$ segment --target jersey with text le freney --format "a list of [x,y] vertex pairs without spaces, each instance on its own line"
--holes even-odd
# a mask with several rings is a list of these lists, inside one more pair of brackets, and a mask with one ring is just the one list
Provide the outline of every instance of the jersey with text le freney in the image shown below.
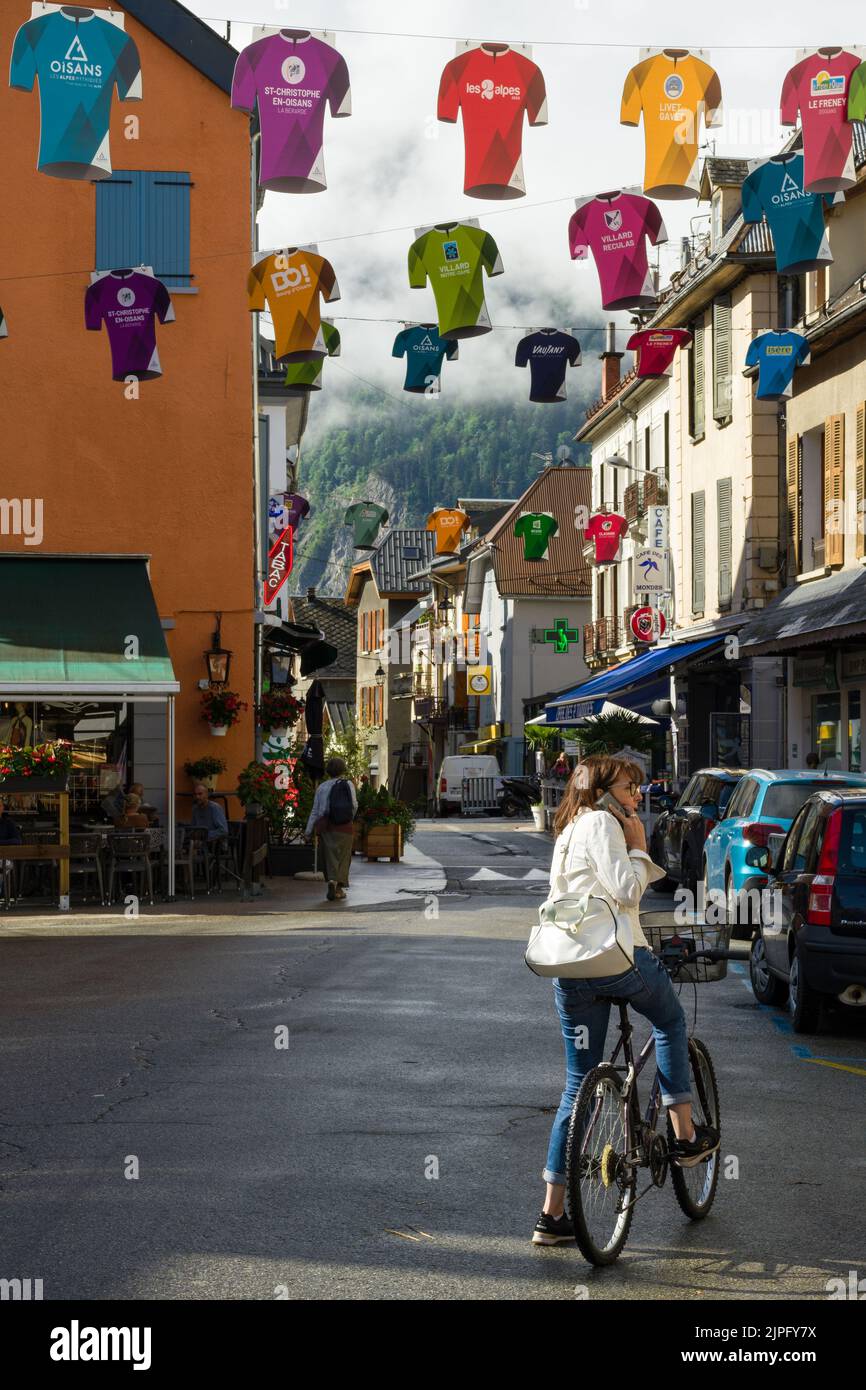
[[645,141],[644,192],[651,196],[671,199],[697,197],[699,192],[699,144],[701,115],[708,128],[722,125],[721,89],[717,72],[701,59],[685,50],[670,50],[648,57],[636,65],[627,75],[622,96],[620,123],[637,126],[643,114]]
[[444,360],[456,360],[459,351],[458,340],[451,338],[442,338],[435,325],[416,325],[402,330],[396,335],[392,349],[392,356],[398,358],[406,356],[406,371],[403,389],[408,392],[435,394],[440,390],[440,375]]
[[120,101],[141,99],[141,64],[135,43],[122,28],[83,8],[69,6],[35,17],[20,27],[15,37],[11,61],[10,86],[31,92],[38,77],[41,125],[38,170],[59,177],[94,180],[109,178],[112,172],[109,144],[109,128],[112,97],[115,87]]
[[824,208],[832,204],[834,194],[808,193],[805,188],[805,167],[803,153],[796,152],[771,157],[753,169],[741,187],[743,219],[747,223],[757,223],[764,216],[772,234],[778,272],[804,273],[830,263],[832,259],[825,223]]
[[296,248],[268,255],[253,266],[248,275],[247,288],[249,307],[252,312],[269,308],[273,321],[275,344],[274,358],[292,361],[307,361],[328,354],[320,313],[320,297],[331,303],[341,298],[335,272],[329,262],[317,254]]
[[785,77],[782,90],[780,118],[782,125],[796,125],[798,110],[801,118],[803,149],[805,160],[805,192],[810,193],[830,193],[844,190],[856,182],[851,126],[848,114],[849,84],[861,61],[856,55],[841,49],[816,50],[795,65]]
[[235,67],[231,96],[231,106],[253,113],[258,108],[261,139],[260,185],[268,190],[299,193],[318,192],[326,187],[323,146],[325,109],[328,104],[333,118],[351,115],[351,98],[348,69],[343,57],[332,46],[306,32],[286,29],[253,42],[239,54]]
[[636,373],[638,377],[656,377],[664,375],[670,366],[678,349],[688,347],[692,340],[692,333],[683,329],[671,329],[667,330],[644,330],[634,333],[627,342],[626,347],[637,354]]
[[647,239],[655,246],[667,241],[667,233],[658,207],[644,196],[617,191],[586,199],[577,207],[569,222],[569,246],[572,259],[584,259],[588,250],[592,251],[599,277],[603,309],[611,309],[652,306],[657,297],[648,262]]
[[579,366],[581,359],[580,344],[572,335],[553,329],[542,329],[524,337],[518,344],[514,363],[518,367],[530,367],[530,400],[539,403],[551,403],[566,400],[566,368]]
[[123,381],[130,375],[145,381],[161,375],[162,370],[157,349],[155,324],[157,317],[162,324],[174,321],[174,312],[169,293],[165,285],[156,277],[137,271],[109,272],[101,276],[88,287],[85,297],[85,321],[87,330],[98,331],[105,325],[111,350],[113,380]]
[[504,268],[493,236],[477,227],[461,223],[437,225],[418,237],[409,249],[408,260],[409,281],[412,288],[423,288],[429,278],[436,302],[440,336],[456,338],[475,336],[490,331],[492,327],[484,299],[483,270],[490,276],[501,274]]
[[528,58],[505,45],[491,45],[475,47],[460,54],[445,66],[440,83],[437,112],[439,121],[456,122],[459,109],[463,114],[465,157],[464,193],[480,198],[507,198],[523,196],[526,191],[522,160],[522,138],[524,114],[533,126],[547,124],[547,106],[544,80],[539,68]]

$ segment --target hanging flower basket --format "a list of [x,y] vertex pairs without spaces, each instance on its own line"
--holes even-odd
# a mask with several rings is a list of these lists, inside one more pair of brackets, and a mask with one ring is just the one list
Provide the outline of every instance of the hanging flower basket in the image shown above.
[[297,723],[304,711],[306,705],[283,687],[272,688],[264,694],[256,712],[258,725],[265,733],[285,738],[290,727]]
[[215,790],[219,775],[226,770],[227,765],[224,759],[207,756],[184,763],[184,770],[194,784],[203,784],[211,790]]
[[57,742],[22,748],[0,745],[0,792],[55,792],[67,790],[72,758],[71,746],[63,742]]
[[225,736],[227,729],[239,722],[242,712],[248,709],[248,705],[233,691],[221,689],[211,689],[203,693],[201,701],[201,717],[210,727],[212,735],[221,737]]
[[224,737],[228,731],[228,725],[222,725],[210,724],[209,727],[212,736]]

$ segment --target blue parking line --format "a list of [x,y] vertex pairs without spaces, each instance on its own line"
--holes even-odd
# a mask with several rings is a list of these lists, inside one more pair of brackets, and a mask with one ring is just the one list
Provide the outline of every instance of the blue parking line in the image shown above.
[[[761,1011],[770,1015],[772,1024],[779,1034],[789,1037],[794,1033],[792,1020],[773,1006],[762,1004],[754,998],[754,994],[746,967],[739,963],[729,963],[730,971],[738,976],[743,984],[749,991],[758,1007]],[[866,1067],[866,1057],[832,1058],[816,1056],[807,1045],[792,1042],[790,1046],[792,1055],[799,1060],[845,1069],[847,1066]]]

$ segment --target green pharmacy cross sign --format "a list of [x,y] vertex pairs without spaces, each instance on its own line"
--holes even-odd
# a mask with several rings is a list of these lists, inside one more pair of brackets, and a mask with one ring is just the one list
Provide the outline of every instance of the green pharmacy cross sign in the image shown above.
[[545,629],[543,633],[543,642],[554,644],[555,652],[559,654],[568,654],[570,645],[578,643],[578,632],[568,624],[567,620],[557,619],[552,629]]

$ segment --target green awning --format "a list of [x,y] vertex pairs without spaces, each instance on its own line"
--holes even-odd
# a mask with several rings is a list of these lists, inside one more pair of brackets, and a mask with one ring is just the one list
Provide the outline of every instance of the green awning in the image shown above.
[[143,557],[90,557],[38,556],[24,554],[0,555],[0,696],[97,695],[134,698],[174,694],[179,692]]

